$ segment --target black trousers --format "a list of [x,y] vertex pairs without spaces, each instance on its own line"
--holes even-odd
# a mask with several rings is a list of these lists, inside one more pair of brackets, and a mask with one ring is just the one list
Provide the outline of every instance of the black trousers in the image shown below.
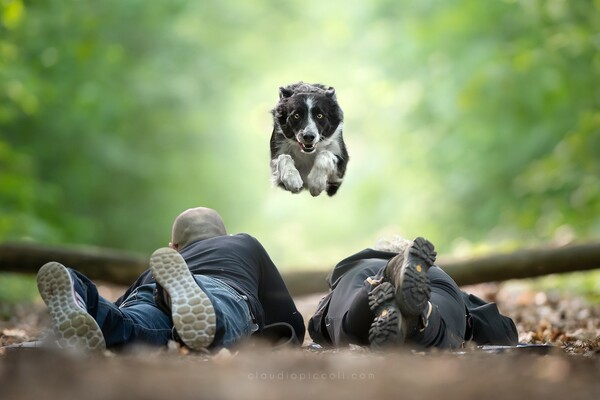
[[[387,263],[396,253],[378,251],[367,249],[340,262],[333,270],[329,280],[331,291],[320,303],[316,312],[309,322],[309,332],[314,341],[323,345],[339,347],[350,344],[367,345],[369,329],[375,316],[368,306],[368,294],[372,287],[366,280],[370,277],[376,279],[380,277]],[[431,283],[431,302],[433,307],[427,328],[420,332],[408,336],[407,341],[419,346],[428,347],[451,348],[460,347],[465,341],[473,339],[479,344],[517,344],[517,331],[511,319],[501,315],[496,306],[461,291],[452,278],[437,266],[433,266],[428,273]]]

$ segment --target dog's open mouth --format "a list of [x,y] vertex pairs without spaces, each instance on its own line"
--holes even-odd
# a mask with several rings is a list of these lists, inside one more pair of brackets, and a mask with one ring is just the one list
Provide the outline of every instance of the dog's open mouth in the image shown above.
[[315,151],[316,147],[316,145],[314,144],[307,144],[299,142],[298,142],[301,148],[302,152],[307,153],[311,153]]

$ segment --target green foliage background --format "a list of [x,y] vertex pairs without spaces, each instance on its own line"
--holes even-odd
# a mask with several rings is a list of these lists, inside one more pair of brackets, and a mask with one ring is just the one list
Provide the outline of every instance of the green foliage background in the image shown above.
[[[475,0],[265,1],[104,0],[100,1],[0,0],[0,240],[34,240],[46,243],[86,243],[149,253],[168,242],[171,221],[182,209],[203,204],[221,211],[230,232],[246,231],[258,237],[281,268],[304,266],[330,267],[335,261],[392,234],[429,237],[441,252],[472,252],[482,248],[524,246],[555,240],[584,240],[600,237],[600,0]],[[344,184],[334,198],[293,195],[270,186],[269,165],[270,110],[277,100],[279,86],[301,80],[333,85],[346,115],[345,136],[351,159]]]

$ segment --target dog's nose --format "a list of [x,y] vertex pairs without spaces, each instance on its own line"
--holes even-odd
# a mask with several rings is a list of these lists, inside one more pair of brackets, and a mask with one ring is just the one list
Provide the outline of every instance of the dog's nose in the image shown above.
[[304,142],[308,143],[312,143],[315,140],[316,136],[314,133],[304,133],[302,137],[303,137]]

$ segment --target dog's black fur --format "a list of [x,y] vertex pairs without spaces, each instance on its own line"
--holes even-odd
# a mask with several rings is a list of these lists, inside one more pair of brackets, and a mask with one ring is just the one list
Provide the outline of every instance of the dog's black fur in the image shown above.
[[334,88],[318,84],[308,84],[301,82],[280,88],[279,101],[272,111],[274,126],[270,142],[273,183],[293,193],[299,193],[303,188],[308,188],[312,196],[318,196],[324,189],[330,197],[336,194],[342,182],[349,158],[343,138],[343,113],[337,101]]

